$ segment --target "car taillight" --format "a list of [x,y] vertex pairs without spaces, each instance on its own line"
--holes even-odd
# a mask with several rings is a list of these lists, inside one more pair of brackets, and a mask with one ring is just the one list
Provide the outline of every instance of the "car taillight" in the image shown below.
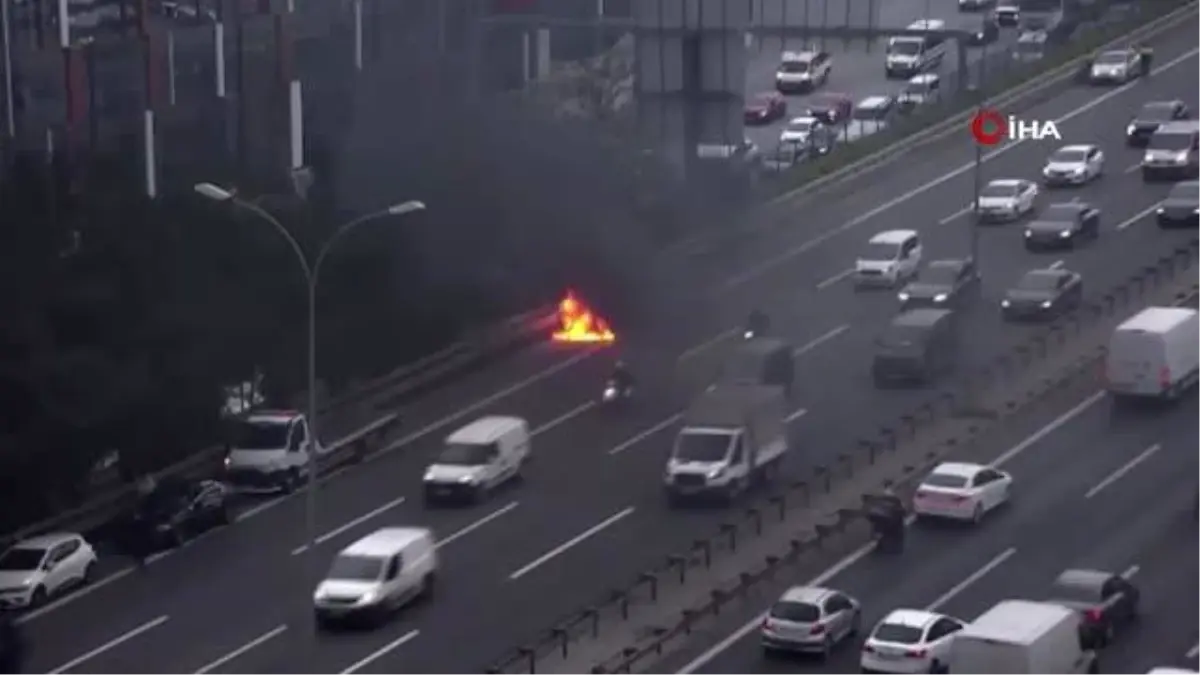
[[770,618],[764,618],[761,625],[762,629],[768,629],[772,628],[772,623]]
[[822,624],[815,624],[810,630],[810,635],[819,635],[825,633],[825,626]]
[[1099,609],[1093,608],[1085,611],[1085,619],[1090,622],[1096,623],[1101,621],[1102,617],[1102,613]]
[[875,649],[871,646],[868,644],[864,644],[863,648],[862,649],[863,652],[871,654],[875,653]]
[[913,658],[925,658],[927,655],[927,650],[921,649],[915,650],[910,650],[906,652],[906,656]]
[[1170,387],[1171,381],[1171,375],[1169,367],[1163,366],[1159,372],[1159,380],[1160,388],[1165,390]]

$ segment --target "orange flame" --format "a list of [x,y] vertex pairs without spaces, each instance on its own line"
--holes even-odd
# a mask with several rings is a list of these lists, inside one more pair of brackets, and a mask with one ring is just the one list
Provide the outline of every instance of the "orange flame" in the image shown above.
[[617,338],[605,320],[597,316],[582,302],[577,298],[573,291],[569,291],[559,304],[558,313],[561,328],[552,334],[552,339],[557,342],[588,343],[612,343]]

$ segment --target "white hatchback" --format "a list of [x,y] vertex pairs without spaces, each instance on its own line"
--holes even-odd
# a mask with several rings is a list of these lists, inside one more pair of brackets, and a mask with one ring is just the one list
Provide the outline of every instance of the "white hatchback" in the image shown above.
[[89,581],[97,559],[95,550],[81,535],[72,533],[57,533],[38,536],[19,542],[0,555],[0,607],[24,608],[37,606],[52,597]]
[[967,521],[978,524],[986,513],[1008,501],[1011,495],[1012,475],[989,466],[970,463],[948,462],[939,465],[922,480],[913,497],[913,514],[922,517],[936,517]]
[[761,625],[760,634],[763,647],[765,651],[814,652],[827,657],[836,644],[857,634],[860,626],[861,612],[859,603],[840,591],[814,586],[796,586],[787,590],[771,608]]
[[860,661],[861,670],[865,673],[941,673],[948,672],[950,646],[955,635],[965,626],[964,622],[949,616],[923,610],[899,609],[892,611],[877,624],[863,645]]
[[889,230],[874,235],[868,242],[866,248],[856,260],[854,282],[856,287],[879,286],[893,287],[902,282],[916,276],[921,260],[923,248],[918,232],[912,230]]

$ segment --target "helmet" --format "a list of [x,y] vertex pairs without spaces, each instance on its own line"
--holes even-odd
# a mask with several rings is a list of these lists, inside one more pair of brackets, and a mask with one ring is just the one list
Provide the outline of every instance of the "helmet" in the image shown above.
[[618,359],[614,364],[614,369],[619,370],[624,370],[626,367],[626,363],[622,359]]

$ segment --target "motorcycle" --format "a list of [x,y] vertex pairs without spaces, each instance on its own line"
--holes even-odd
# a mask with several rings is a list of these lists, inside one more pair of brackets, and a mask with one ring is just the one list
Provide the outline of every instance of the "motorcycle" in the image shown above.
[[615,380],[609,380],[605,385],[601,399],[602,403],[607,404],[612,404],[630,398],[633,393],[633,388],[629,386],[621,387]]

